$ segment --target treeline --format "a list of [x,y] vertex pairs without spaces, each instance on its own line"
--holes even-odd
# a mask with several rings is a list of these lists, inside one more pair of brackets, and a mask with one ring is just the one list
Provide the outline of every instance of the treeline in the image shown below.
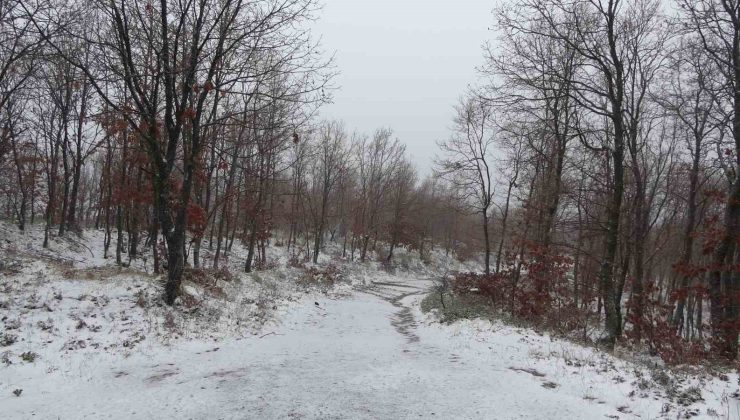
[[451,188],[431,179],[421,182],[404,149],[389,129],[380,129],[370,135],[348,133],[342,122],[318,121],[317,110],[330,99],[335,69],[316,44],[307,28],[319,9],[315,0],[198,0],[189,2],[136,0],[61,2],[46,0],[13,0],[0,2],[0,159],[2,216],[24,230],[32,223],[45,226],[44,247],[52,238],[91,228],[105,230],[104,255],[122,265],[151,252],[154,272],[167,272],[165,301],[171,305],[176,299],[185,266],[221,268],[237,240],[248,250],[243,267],[246,272],[271,265],[267,250],[271,240],[286,247],[295,263],[318,259],[327,240],[340,244],[344,257],[363,260],[376,255],[390,262],[397,245],[411,247],[424,257],[438,243],[449,252],[476,252],[480,243],[476,237]]
[[488,48],[482,73],[490,82],[460,100],[449,140],[442,142],[434,176],[421,182],[402,145],[387,128],[368,134],[350,133],[341,122],[317,120],[318,109],[330,99],[335,70],[307,30],[319,9],[315,0],[80,1],[14,0],[0,2],[0,210],[23,231],[30,224],[44,224],[46,247],[52,237],[91,227],[105,230],[104,254],[122,265],[151,249],[155,272],[167,272],[165,302],[173,304],[186,266],[221,268],[237,240],[247,249],[244,271],[269,266],[268,244],[281,242],[296,262],[317,260],[327,241],[336,242],[346,258],[392,260],[395,247],[408,246],[425,258],[434,245],[463,257],[484,253],[484,274],[459,275],[455,289],[485,295],[498,309],[567,331],[584,331],[598,320],[608,347],[623,339],[644,345],[674,363],[709,356],[735,359],[738,351],[740,255],[740,2],[725,0],[677,0],[677,7],[652,0],[569,1],[513,0],[496,9],[499,39]]
[[669,361],[680,362],[707,356],[734,359],[738,353],[740,265],[740,32],[740,2],[729,0],[678,0],[676,4],[650,0],[570,1],[512,0],[496,9],[498,40],[486,49],[486,64],[480,71],[491,82],[468,95],[459,104],[454,136],[442,145],[444,153],[437,166],[438,173],[457,185],[479,216],[479,225],[492,239],[485,249],[497,257],[487,264],[488,276],[471,275],[459,276],[458,290],[477,290],[504,310],[572,332],[599,318],[604,331],[603,342],[611,347],[619,338],[646,345]]

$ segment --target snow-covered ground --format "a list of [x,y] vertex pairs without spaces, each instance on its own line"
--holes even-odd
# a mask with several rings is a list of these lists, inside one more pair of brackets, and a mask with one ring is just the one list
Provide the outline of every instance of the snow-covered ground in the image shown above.
[[[11,270],[5,265],[0,291],[0,356],[0,418],[241,419],[303,418],[314,419],[394,419],[417,418],[463,419],[730,418],[740,418],[737,374],[717,377],[671,373],[622,360],[586,347],[495,322],[472,320],[442,326],[432,314],[422,314],[418,305],[432,284],[429,273],[417,268],[388,275],[374,264],[343,265],[354,287],[344,283],[328,293],[294,287],[301,270],[284,268],[243,276],[223,286],[226,296],[208,295],[208,291],[191,284],[192,293],[216,303],[173,310],[157,304],[160,286],[155,278],[133,269],[117,270],[94,254],[71,271],[33,247],[6,244],[0,251],[17,263]],[[65,258],[84,259],[62,245],[55,252]]]

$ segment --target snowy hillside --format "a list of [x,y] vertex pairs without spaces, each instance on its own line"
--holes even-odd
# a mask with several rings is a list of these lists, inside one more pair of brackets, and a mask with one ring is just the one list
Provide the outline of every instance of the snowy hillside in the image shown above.
[[83,244],[99,240],[95,232],[87,232],[78,240],[55,242],[49,252],[36,247],[38,231],[22,236],[5,224],[2,255],[0,403],[4,418],[20,419],[33,418],[210,418],[384,418],[645,418],[738,418],[737,375],[688,374],[628,362],[606,354],[532,331],[483,320],[465,320],[441,325],[433,313],[421,313],[420,303],[433,285],[431,269],[410,262],[411,270],[397,269],[394,274],[378,269],[378,264],[339,263],[342,280],[332,287],[316,288],[298,284],[307,270],[282,266],[249,275],[241,274],[209,284],[186,282],[187,299],[171,310],[161,304],[161,280],[137,267],[118,269]]

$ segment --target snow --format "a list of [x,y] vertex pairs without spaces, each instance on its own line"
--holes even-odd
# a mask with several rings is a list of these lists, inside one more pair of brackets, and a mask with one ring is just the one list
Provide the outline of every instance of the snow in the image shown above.
[[[433,271],[411,264],[412,271],[384,272],[375,264],[340,263],[347,280],[327,293],[294,286],[301,270],[282,267],[250,275],[239,274],[234,282],[224,284],[226,297],[212,296],[197,284],[187,284],[188,290],[204,299],[200,311],[189,313],[183,308],[173,310],[156,304],[162,286],[157,278],[133,269],[114,270],[109,260],[73,252],[72,246],[59,243],[54,254],[76,260],[72,274],[39,256],[39,250],[14,243],[0,246],[1,254],[16,260],[15,273],[3,274],[0,302],[1,333],[16,335],[17,342],[0,349],[11,365],[0,364],[0,403],[3,418],[116,419],[143,418],[242,419],[246,418],[369,419],[432,418],[449,419],[592,418],[739,418],[738,374],[728,374],[726,380],[704,374],[670,375],[681,392],[697,387],[704,399],[685,407],[655,381],[658,370],[544,334],[487,320],[464,320],[445,326],[433,314],[422,314],[418,305],[432,284]],[[23,361],[22,353],[37,352],[35,361]]]

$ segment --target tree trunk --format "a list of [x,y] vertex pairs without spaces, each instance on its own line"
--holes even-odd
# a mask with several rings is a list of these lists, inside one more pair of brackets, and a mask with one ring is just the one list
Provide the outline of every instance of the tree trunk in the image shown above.
[[484,208],[482,213],[483,223],[484,242],[485,252],[485,274],[488,275],[490,274],[490,255],[491,253],[489,235],[489,221],[487,211],[489,210],[486,208]]
[[[693,233],[696,222],[697,206],[696,200],[698,191],[698,182],[701,156],[700,152],[702,138],[698,135],[695,140],[694,152],[690,177],[690,186],[687,207],[687,218],[684,233],[682,254],[679,264],[684,270],[688,270],[692,260],[694,236]],[[691,278],[686,271],[685,273],[681,273],[681,292],[678,299],[672,324],[680,336],[683,323],[684,311],[689,285]]]
[[515,184],[515,180],[512,180],[508,186],[504,209],[502,217],[502,232],[497,251],[495,272],[498,273],[500,270],[501,262],[503,254],[503,247],[507,231],[507,225],[509,213],[510,201],[513,188]]
[[61,212],[59,222],[58,236],[63,236],[65,232],[67,217],[69,193],[70,181],[70,172],[68,158],[68,144],[69,142],[66,125],[65,130],[64,139],[62,143],[62,153],[63,175],[63,191]]
[[614,147],[612,154],[613,185],[607,211],[607,218],[606,222],[607,228],[605,239],[605,254],[602,261],[599,276],[602,289],[605,315],[605,327],[607,334],[605,342],[609,348],[613,348],[616,341],[620,334],[621,326],[621,319],[620,310],[617,300],[617,293],[613,276],[619,241],[620,225],[620,217],[624,188],[624,170],[623,166],[624,136],[621,120],[621,106],[615,106],[615,115],[612,120],[615,124]]

